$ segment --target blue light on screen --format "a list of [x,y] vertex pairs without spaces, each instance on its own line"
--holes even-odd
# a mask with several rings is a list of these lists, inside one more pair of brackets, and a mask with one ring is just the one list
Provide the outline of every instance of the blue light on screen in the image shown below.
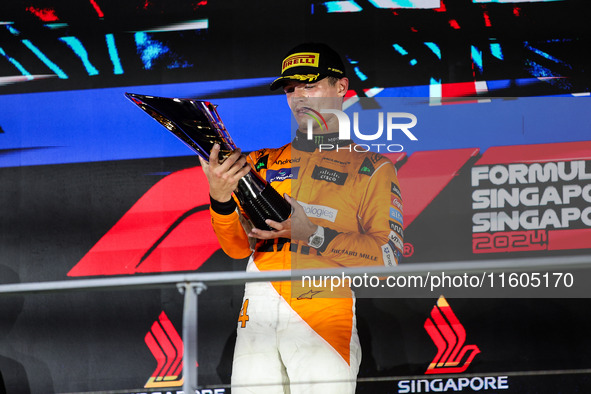
[[[12,153],[0,154],[0,167],[4,167],[165,157],[195,155],[192,151],[174,136],[125,97],[125,92],[167,97],[192,98],[203,98],[222,91],[268,85],[274,78],[253,79],[125,87],[85,90],[6,95],[0,95],[0,124],[4,132],[0,136],[3,151],[16,150]],[[213,103],[218,105],[218,111],[237,145],[246,152],[264,147],[280,147],[290,141],[290,126],[291,114],[283,95],[270,96],[211,99]]]
[[398,44],[393,44],[393,48],[399,53],[404,56],[405,55],[409,54],[408,53],[403,47]]
[[23,39],[22,41],[24,45],[32,51],[46,66],[50,69],[61,79],[69,79],[66,73],[56,64],[49,59],[46,55],[27,39]]
[[491,54],[495,57],[500,60],[502,60],[504,59],[502,49],[500,44],[498,43],[491,43],[490,46]]
[[424,43],[441,61],[441,51],[438,45],[432,42],[426,42]]
[[[0,95],[0,124],[4,132],[0,136],[3,152],[0,156],[0,167],[120,160],[160,157],[191,156],[196,155],[174,136],[125,97],[125,92],[167,97],[207,99],[218,106],[218,111],[236,144],[246,152],[266,147],[279,147],[291,141],[291,113],[283,94],[216,99],[212,95],[239,89],[267,86],[274,78],[251,79],[126,87],[87,90]],[[405,152],[473,147],[484,149],[493,146],[590,140],[591,118],[588,113],[589,97],[535,97],[510,100],[493,99],[492,103],[462,104],[430,106],[430,96],[441,96],[441,80],[431,79],[431,85],[385,88],[373,97],[384,111],[414,113],[419,120],[415,130],[419,142],[404,143]],[[540,83],[537,77],[513,83]],[[346,112],[359,110],[361,104],[352,104]],[[392,97],[400,99],[391,109]],[[563,78],[550,79],[558,84]],[[376,129],[374,124],[368,130]]]
[[474,46],[471,46],[471,56],[474,63],[477,68],[482,72],[483,70],[483,60],[482,53],[479,49]]
[[4,56],[5,58],[19,70],[23,76],[31,77],[31,78],[28,79],[32,79],[31,74],[22,66],[22,64],[12,57],[6,54],[6,53],[0,46],[0,55]]
[[94,67],[90,61],[87,50],[78,38],[71,36],[61,37],[58,39],[63,42],[69,46],[72,50],[81,60],[86,70],[90,76],[94,76],[99,74],[99,71]]
[[124,73],[124,72],[118,52],[113,34],[106,34],[105,38],[106,40],[108,50],[110,58],[113,64],[113,72],[116,76]]
[[329,1],[324,3],[328,13],[356,12],[362,11],[362,7],[359,6],[355,1],[351,0],[345,1]]

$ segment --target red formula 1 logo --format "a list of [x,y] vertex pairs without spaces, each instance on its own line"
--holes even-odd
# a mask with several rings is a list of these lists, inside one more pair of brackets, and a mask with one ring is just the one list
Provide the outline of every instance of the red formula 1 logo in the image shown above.
[[210,223],[211,219],[209,212],[209,191],[206,178],[200,166],[172,173],[161,180],[140,198],[130,209],[68,273],[69,277],[114,275],[197,270],[208,258],[220,248]]
[[424,325],[425,329],[432,339],[437,348],[437,353],[424,374],[457,373],[464,372],[468,367],[474,358],[480,351],[476,345],[464,345],[466,338],[466,333],[464,328],[455,315],[445,298],[441,295],[431,312],[431,316],[426,320]]

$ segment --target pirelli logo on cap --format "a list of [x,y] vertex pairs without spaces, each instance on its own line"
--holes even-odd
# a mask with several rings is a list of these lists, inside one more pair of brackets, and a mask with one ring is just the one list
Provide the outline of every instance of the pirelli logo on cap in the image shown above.
[[307,52],[303,52],[297,53],[291,55],[284,59],[282,66],[282,74],[286,70],[292,67],[297,66],[307,66],[318,67],[319,61],[319,53]]

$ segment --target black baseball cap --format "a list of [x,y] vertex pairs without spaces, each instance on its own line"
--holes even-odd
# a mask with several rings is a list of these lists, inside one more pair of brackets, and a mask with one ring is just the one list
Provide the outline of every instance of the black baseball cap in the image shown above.
[[289,51],[284,58],[282,64],[281,76],[272,82],[270,86],[270,90],[275,90],[289,81],[315,82],[330,76],[338,78],[346,77],[344,65],[338,53],[327,45],[322,43],[315,43],[311,42],[298,45]]

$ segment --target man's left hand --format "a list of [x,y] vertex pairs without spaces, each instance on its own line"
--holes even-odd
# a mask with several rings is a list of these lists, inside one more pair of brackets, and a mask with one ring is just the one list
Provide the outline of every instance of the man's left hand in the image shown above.
[[303,207],[294,199],[285,194],[284,197],[292,205],[292,213],[289,218],[282,222],[277,222],[269,219],[265,220],[268,225],[275,230],[264,230],[253,228],[248,235],[255,238],[260,239],[289,238],[287,239],[308,241],[309,237],[315,232],[318,226],[310,221],[308,217],[305,213]]

